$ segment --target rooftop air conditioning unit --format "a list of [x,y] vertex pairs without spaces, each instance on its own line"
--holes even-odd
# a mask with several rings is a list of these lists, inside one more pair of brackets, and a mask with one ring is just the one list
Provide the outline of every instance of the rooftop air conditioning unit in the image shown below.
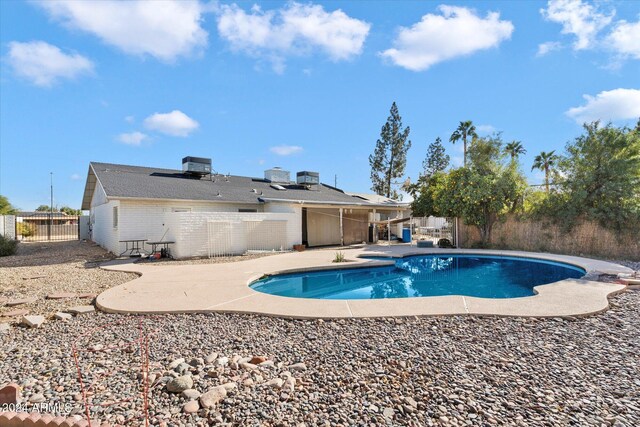
[[207,175],[211,174],[211,166],[212,162],[210,158],[204,158],[189,156],[182,158],[182,170],[184,173],[199,176]]
[[290,172],[283,169],[279,167],[273,167],[273,168],[266,170],[264,174],[265,179],[273,183],[281,183],[290,184]]
[[306,186],[309,188],[313,186],[318,190],[320,183],[319,176],[318,172],[302,171],[297,173],[297,184]]

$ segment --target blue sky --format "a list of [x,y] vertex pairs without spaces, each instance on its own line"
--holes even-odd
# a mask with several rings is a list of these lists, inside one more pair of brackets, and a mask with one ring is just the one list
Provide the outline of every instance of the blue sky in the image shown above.
[[461,147],[447,143],[459,120],[473,120],[481,132],[502,131],[504,140],[520,140],[528,151],[521,161],[531,183],[539,183],[540,174],[529,170],[533,157],[541,151],[558,150],[581,132],[580,121],[597,119],[632,125],[640,114],[640,1],[610,1],[558,0],[554,1],[394,2],[158,2],[0,1],[0,193],[24,210],[49,202],[49,172],[54,174],[55,204],[79,207],[89,162],[97,161],[180,169],[183,155],[211,157],[215,171],[240,175],[262,176],[264,169],[277,165],[290,170],[318,170],[323,181],[332,184],[336,174],[339,188],[368,193],[370,185],[368,160],[394,100],[412,133],[406,175],[417,179],[428,144],[440,135],[455,163],[461,162]]

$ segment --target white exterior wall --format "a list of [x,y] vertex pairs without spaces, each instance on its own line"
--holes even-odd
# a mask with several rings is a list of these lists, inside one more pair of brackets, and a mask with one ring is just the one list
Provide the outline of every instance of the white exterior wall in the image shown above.
[[170,212],[165,215],[166,226],[169,230],[165,239],[177,242],[171,248],[172,255],[176,258],[199,257],[209,256],[209,235],[208,222],[213,221],[231,222],[233,224],[232,231],[230,253],[240,254],[245,252],[247,248],[246,236],[243,221],[248,220],[287,220],[287,245],[286,249],[291,249],[293,245],[301,243],[301,235],[299,217],[295,212],[285,213],[248,213],[226,212]]
[[[237,213],[239,209],[256,209],[261,210],[263,206],[252,204],[241,204],[219,203],[187,201],[183,202],[177,201],[166,201],[120,200],[120,240],[133,239],[147,239],[148,241],[175,240],[172,236],[181,233],[175,227],[179,226],[168,219],[175,209],[190,209],[191,213],[210,212],[220,212]],[[122,244],[119,254],[124,248],[124,244]],[[147,245],[145,249],[151,249]],[[196,255],[185,255],[185,257]]]
[[120,249],[119,239],[120,221],[118,229],[113,227],[113,207],[118,206],[118,210],[120,210],[119,201],[114,200],[91,208],[91,217],[93,220],[91,236],[93,241],[112,253],[118,254],[122,252]]
[[270,203],[264,204],[264,212],[279,213],[287,213],[292,214],[289,218],[289,223],[287,229],[287,236],[288,242],[292,242],[291,246],[303,243],[302,242],[302,206],[298,204]]

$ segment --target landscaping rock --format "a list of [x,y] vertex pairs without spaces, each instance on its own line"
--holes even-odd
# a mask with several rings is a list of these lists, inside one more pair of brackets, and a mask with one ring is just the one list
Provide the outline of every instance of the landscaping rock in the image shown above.
[[69,312],[77,315],[95,312],[95,307],[91,305],[85,305],[83,306],[76,306],[68,309],[67,311]]
[[187,389],[182,391],[182,396],[189,399],[197,399],[200,397],[201,393],[198,391],[194,389]]
[[21,319],[21,323],[31,328],[37,328],[41,326],[45,321],[45,320],[44,316],[38,315],[27,315],[29,316],[25,316]]
[[284,382],[285,381],[280,378],[275,378],[273,379],[268,381],[263,385],[270,387],[279,389],[283,386]]
[[76,298],[77,294],[69,292],[59,292],[57,293],[52,293],[47,295],[46,298],[48,299],[52,299],[56,300],[63,299]]
[[215,353],[215,352],[206,356],[204,359],[207,364],[211,364],[215,362],[215,361],[218,357],[218,353]]
[[193,378],[189,375],[185,375],[175,378],[174,378],[167,382],[166,388],[169,392],[176,393],[180,393],[184,391],[193,387]]
[[216,365],[221,366],[226,366],[229,362],[229,358],[227,357],[219,357],[216,361]]
[[56,320],[61,320],[65,321],[70,320],[74,317],[71,314],[63,312],[56,312],[54,316]]
[[237,383],[235,382],[229,382],[222,384],[220,387],[224,388],[227,392],[231,392],[233,390],[237,389]]
[[306,365],[305,364],[300,362],[301,363],[296,363],[292,365],[289,366],[288,369],[294,371],[303,371],[307,369]]
[[2,313],[0,315],[4,317],[17,317],[26,315],[30,312],[29,311],[25,309],[15,309],[17,310],[13,310]]
[[199,402],[196,400],[191,400],[184,405],[182,409],[184,413],[193,413],[197,412],[200,408]]
[[266,357],[262,356],[255,356],[250,359],[249,363],[256,365],[260,364],[267,361],[268,360]]
[[37,301],[37,297],[32,297],[28,298],[25,298],[10,300],[5,304],[10,307],[15,306],[23,305],[27,304],[31,304]]
[[202,366],[205,364],[203,358],[194,358],[190,360],[188,364],[193,367],[197,367]]
[[185,362],[185,359],[183,358],[179,358],[174,360],[169,364],[168,368],[171,370],[173,370],[181,364]]
[[9,331],[10,327],[8,323],[0,323],[0,333],[4,333]]
[[213,388],[205,393],[201,395],[199,400],[202,407],[207,409],[211,408],[217,404],[226,397],[227,393],[226,388],[219,386]]
[[33,395],[29,398],[29,402],[32,403],[42,403],[46,401],[46,399],[44,395],[40,393],[38,393]]

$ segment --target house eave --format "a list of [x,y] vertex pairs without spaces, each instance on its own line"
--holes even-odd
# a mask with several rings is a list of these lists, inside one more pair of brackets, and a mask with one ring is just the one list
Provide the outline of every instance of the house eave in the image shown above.
[[259,199],[265,202],[285,203],[303,205],[312,205],[316,206],[320,205],[329,206],[351,207],[356,208],[373,208],[404,209],[409,209],[409,204],[378,204],[366,202],[365,203],[332,201],[334,202],[326,201],[295,200],[263,197],[262,197]]

